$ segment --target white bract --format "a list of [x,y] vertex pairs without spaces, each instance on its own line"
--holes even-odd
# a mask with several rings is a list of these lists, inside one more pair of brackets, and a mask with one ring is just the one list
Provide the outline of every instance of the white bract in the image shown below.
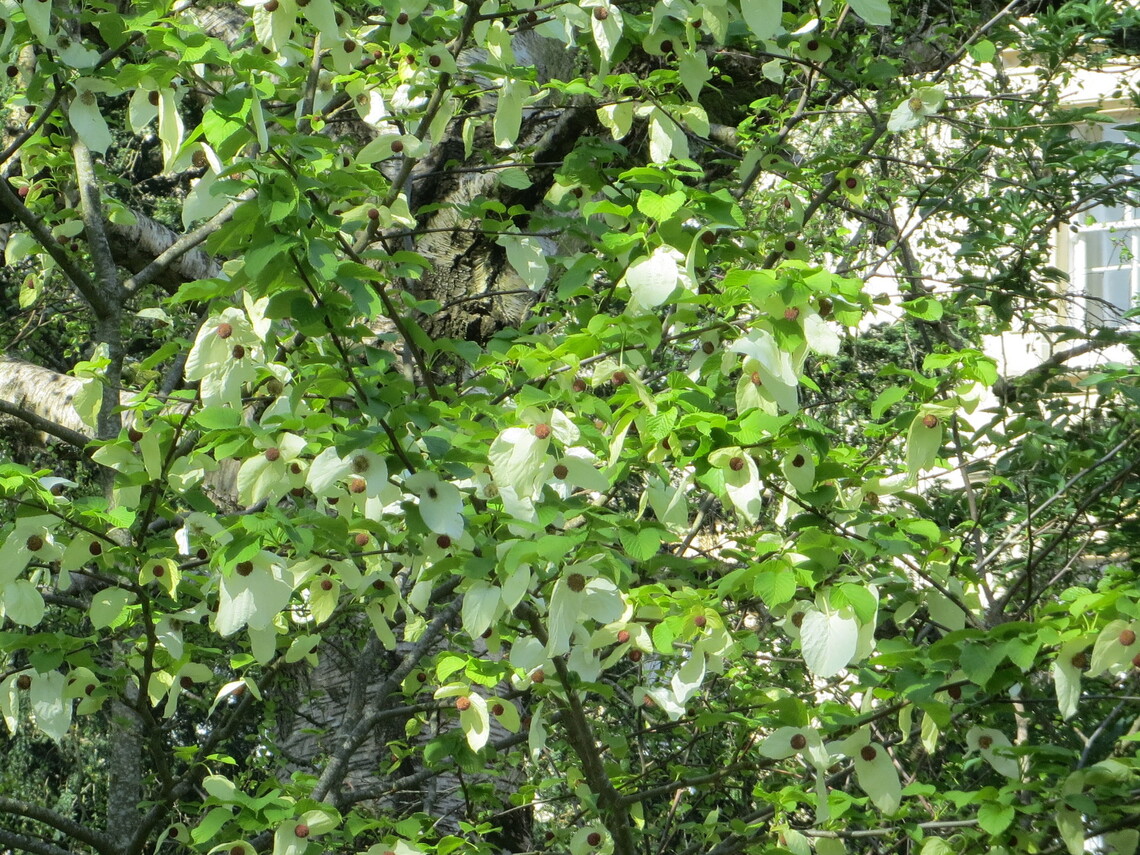
[[859,637],[859,627],[852,609],[846,607],[838,610],[809,609],[805,613],[799,629],[801,645],[805,663],[814,676],[824,678],[835,676],[855,658]]
[[463,496],[455,485],[443,479],[436,473],[429,470],[421,470],[404,481],[404,488],[416,495],[418,508],[425,523],[432,532],[457,538],[462,535],[464,529],[463,510]]
[[969,729],[965,740],[971,751],[977,750],[990,766],[1000,774],[1015,779],[1020,777],[1017,760],[1004,751],[1011,748],[1012,744],[1006,735],[995,729],[974,726]]
[[926,118],[937,113],[945,102],[945,92],[940,87],[928,86],[916,90],[893,110],[888,121],[888,130],[895,132],[912,129],[924,123]]
[[280,611],[288,605],[295,583],[293,573],[272,553],[262,552],[245,562],[241,562],[231,573],[221,575],[219,583],[219,606],[214,621],[214,629],[225,638],[247,625],[253,630],[268,629]]
[[237,482],[239,501],[248,506],[263,500],[276,500],[292,489],[300,487],[305,483],[304,466],[298,458],[305,448],[306,440],[294,434],[286,433],[272,439],[259,440],[258,444],[263,450],[244,461],[238,473]]
[[607,624],[618,619],[623,614],[625,607],[622,594],[610,580],[594,575],[596,571],[584,564],[576,564],[566,568],[566,572],[555,582],[551,593],[549,609],[547,655],[553,657],[569,652],[572,633],[586,620],[592,620],[600,624]]
[[729,350],[750,358],[754,362],[750,364],[758,375],[765,393],[772,398],[781,409],[788,413],[798,412],[798,375],[789,353],[780,348],[772,334],[766,330],[759,328],[753,330],[730,345]]
[[180,554],[188,556],[196,553],[199,548],[206,548],[229,543],[232,539],[232,535],[214,516],[199,512],[191,512],[185,517],[183,525],[175,534],[175,541],[179,548]]
[[664,303],[680,287],[695,290],[685,268],[686,257],[673,247],[664,245],[658,247],[649,255],[638,260],[627,269],[621,284],[629,287],[632,299],[630,310],[634,313],[643,313]]
[[105,153],[114,140],[98,106],[97,93],[110,93],[117,94],[118,89],[108,81],[97,78],[81,78],[72,84],[75,91],[68,108],[68,117],[79,138],[91,151]]
[[207,406],[218,405],[240,408],[242,387],[256,378],[261,355],[261,339],[243,309],[229,307],[202,325],[186,361],[185,374],[187,380],[199,382],[203,403]]
[[52,537],[51,532],[61,521],[58,517],[46,515],[38,515],[19,518],[0,549],[0,591],[15,580],[31,560],[46,562],[57,560],[63,552],[62,547],[56,544]]
[[709,457],[709,462],[721,470],[728,498],[737,511],[749,522],[754,522],[758,519],[762,506],[761,482],[755,460],[738,447],[727,447],[713,452]]

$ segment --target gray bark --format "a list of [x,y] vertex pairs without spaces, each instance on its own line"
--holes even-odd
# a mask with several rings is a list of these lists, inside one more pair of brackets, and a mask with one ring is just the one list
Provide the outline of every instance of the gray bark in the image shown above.
[[[107,234],[112,251],[119,266],[136,273],[143,270],[182,237],[167,227],[143,215],[135,213],[136,222],[132,224],[108,223]],[[187,251],[154,277],[154,281],[172,294],[184,282],[215,277],[221,273],[220,265],[202,250],[197,248]]]
[[92,439],[91,430],[80,418],[72,403],[84,381],[55,372],[27,362],[0,356],[0,410],[9,419],[19,419],[37,433],[32,436],[45,443],[49,434],[72,443],[84,444]]

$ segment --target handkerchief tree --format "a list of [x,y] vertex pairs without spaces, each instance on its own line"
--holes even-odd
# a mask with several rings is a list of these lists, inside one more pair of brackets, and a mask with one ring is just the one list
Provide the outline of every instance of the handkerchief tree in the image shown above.
[[[243,0],[239,3],[0,0],[3,224],[0,493],[0,851],[56,855],[546,852],[586,855],[891,852],[1083,852],[1088,844],[1129,855],[1137,849],[1134,701],[1139,652],[1136,372],[1126,360],[1074,375],[1074,360],[1137,344],[1127,322],[1096,330],[1076,322],[1051,252],[1055,231],[1097,205],[1135,202],[1129,144],[1096,142],[1096,108],[1065,106],[1073,81],[1128,53],[1139,15],[1129,4],[860,0],[552,0]],[[1045,355],[1027,374],[1011,375],[995,357],[997,334],[1033,332]]]

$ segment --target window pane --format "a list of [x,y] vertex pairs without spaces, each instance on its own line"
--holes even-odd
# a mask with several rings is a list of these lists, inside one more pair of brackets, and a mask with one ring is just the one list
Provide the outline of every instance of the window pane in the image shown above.
[[1123,206],[1115,206],[1102,205],[1094,207],[1086,215],[1099,224],[1121,221],[1126,218],[1125,210]]
[[1089,274],[1087,281],[1087,319],[1091,326],[1119,326],[1122,322],[1122,313],[1132,307],[1132,268],[1126,267],[1122,269]]
[[1085,233],[1086,248],[1085,263],[1087,267],[1092,269],[1109,267],[1130,266],[1135,262],[1134,243],[1138,230],[1134,229],[1116,228],[1102,231],[1094,231]]

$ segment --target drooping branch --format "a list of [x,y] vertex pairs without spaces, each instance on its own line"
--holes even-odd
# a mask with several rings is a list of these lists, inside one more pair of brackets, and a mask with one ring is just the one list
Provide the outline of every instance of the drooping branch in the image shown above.
[[0,399],[0,413],[17,419],[25,423],[34,430],[52,436],[78,448],[83,448],[92,438],[54,423],[32,412]]
[[75,852],[62,848],[50,843],[18,833],[0,829],[0,845],[7,847],[9,851],[31,853],[35,855],[78,855]]
[[103,855],[112,855],[115,851],[114,843],[108,838],[85,825],[77,822],[44,806],[29,804],[20,800],[0,795],[0,813],[12,814],[32,819],[58,831],[79,842],[84,843]]

